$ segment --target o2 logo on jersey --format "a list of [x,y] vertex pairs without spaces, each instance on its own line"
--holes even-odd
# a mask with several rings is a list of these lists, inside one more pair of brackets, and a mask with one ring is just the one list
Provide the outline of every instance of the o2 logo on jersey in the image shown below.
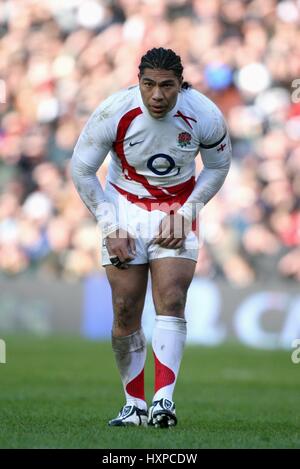
[[[175,175],[179,174],[181,168],[176,166],[174,159],[170,156],[165,154],[156,154],[149,158],[147,165],[148,169],[157,175],[162,176],[169,174],[174,168],[178,171]],[[168,162],[168,166],[166,165]],[[163,170],[162,168],[163,165]]]

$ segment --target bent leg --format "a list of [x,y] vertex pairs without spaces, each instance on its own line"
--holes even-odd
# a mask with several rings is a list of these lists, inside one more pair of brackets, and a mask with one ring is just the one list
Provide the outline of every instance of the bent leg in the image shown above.
[[138,330],[141,326],[141,318],[145,299],[148,276],[148,264],[130,265],[128,269],[124,270],[111,266],[106,266],[106,274],[111,287],[114,317],[113,328],[113,337],[119,337],[126,336]]
[[194,273],[196,264],[193,260],[178,258],[164,258],[151,261],[151,270],[153,298],[157,314],[153,333],[152,344],[155,363],[155,392],[151,409],[152,423],[161,426],[176,425],[175,406],[172,400],[186,339],[186,322],[184,318],[184,312],[188,288],[192,280]]
[[156,259],[150,262],[153,299],[157,315],[170,316],[181,318],[184,318],[184,311],[186,302],[187,292],[194,275],[196,264],[193,260],[182,258],[169,258]]
[[[126,415],[120,418],[114,419],[110,422],[110,425],[115,425],[138,424],[132,422],[137,422],[141,421],[141,417],[137,417],[137,412],[132,406],[145,410],[146,406],[144,390],[144,368],[146,357],[146,340],[143,332],[141,328],[141,318],[144,304],[147,285],[148,271],[148,265],[134,265],[125,270],[121,270],[111,266],[106,266],[106,272],[112,291],[112,296],[114,315],[114,319],[112,333],[112,346],[115,356],[116,361],[121,377],[126,400]],[[127,406],[131,406],[130,410]]]

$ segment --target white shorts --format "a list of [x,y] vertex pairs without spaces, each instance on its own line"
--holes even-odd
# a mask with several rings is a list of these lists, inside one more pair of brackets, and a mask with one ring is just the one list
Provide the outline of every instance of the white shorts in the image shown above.
[[[135,238],[136,246],[136,257],[129,263],[132,265],[145,264],[154,259],[171,257],[178,258],[183,258],[190,259],[197,262],[199,249],[199,241],[195,233],[192,231],[186,236],[184,247],[177,249],[167,249],[151,242],[158,233],[160,221],[166,216],[165,212],[158,210],[149,211],[142,208],[138,205],[130,202],[123,196],[107,181],[105,192],[106,200],[114,205],[116,212],[116,219],[120,227],[127,231]],[[102,242],[102,265],[105,266],[111,264],[106,246]]]

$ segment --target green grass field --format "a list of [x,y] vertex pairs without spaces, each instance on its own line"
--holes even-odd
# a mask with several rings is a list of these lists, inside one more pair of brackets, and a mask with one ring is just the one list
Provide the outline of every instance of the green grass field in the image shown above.
[[[5,337],[7,349],[7,364],[0,364],[0,448],[7,448],[178,448],[300,448],[300,410],[299,405],[300,365],[291,364],[290,351],[267,352],[247,349],[237,345],[228,345],[215,348],[187,347],[185,353],[174,397],[179,421],[178,426],[172,429],[138,428],[108,428],[107,420],[115,416],[123,404],[123,396],[109,343],[90,342],[77,338],[51,338],[15,337]],[[149,349],[146,373],[146,387],[148,402],[152,397],[153,375],[152,354]]]

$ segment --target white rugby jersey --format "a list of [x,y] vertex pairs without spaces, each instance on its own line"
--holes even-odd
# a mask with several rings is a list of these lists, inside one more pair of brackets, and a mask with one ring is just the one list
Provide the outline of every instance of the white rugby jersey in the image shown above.
[[[131,201],[148,199],[162,201],[186,195],[182,200],[186,201],[179,211],[192,220],[196,215],[192,207],[196,203],[203,206],[220,188],[224,181],[230,165],[231,146],[225,122],[221,112],[213,102],[193,88],[180,90],[175,106],[162,118],[153,118],[143,103],[139,86],[134,86],[114,94],[101,103],[90,118],[82,131],[74,150],[72,161],[72,171],[73,179],[82,199],[101,224],[101,206],[105,201],[105,195],[96,176],[96,172],[109,152],[111,156],[107,180],[107,184],[111,184]],[[195,184],[195,158],[200,151],[204,167]]]

